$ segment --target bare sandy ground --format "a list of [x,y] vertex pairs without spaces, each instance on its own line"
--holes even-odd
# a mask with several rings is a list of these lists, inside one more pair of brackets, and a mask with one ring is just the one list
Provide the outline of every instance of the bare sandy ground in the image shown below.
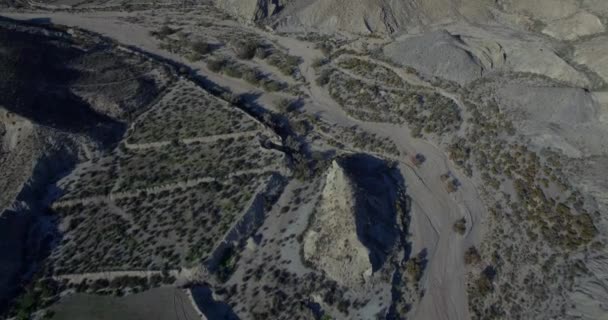
[[[414,319],[470,319],[465,281],[465,270],[463,254],[467,247],[479,241],[479,236],[483,231],[483,219],[485,211],[473,182],[458,172],[454,164],[449,161],[445,153],[429,142],[411,138],[407,127],[380,123],[362,122],[349,117],[329,96],[327,92],[315,84],[316,75],[312,65],[314,58],[322,56],[320,52],[314,49],[312,44],[251,29],[277,42],[290,50],[290,54],[299,56],[304,60],[300,67],[309,87],[308,92],[311,98],[304,101],[304,111],[320,115],[325,121],[345,126],[357,125],[363,129],[394,141],[402,152],[408,154],[423,153],[427,160],[420,168],[412,168],[401,164],[401,170],[407,186],[407,192],[413,199],[411,230],[414,254],[426,249],[428,260],[427,270],[420,283],[426,294],[414,311]],[[242,82],[209,72],[202,63],[191,63],[174,54],[158,49],[158,42],[148,34],[148,30],[139,26],[118,21],[129,14],[113,12],[69,14],[71,13],[8,13],[3,15],[17,19],[49,18],[55,23],[87,29],[115,39],[122,43],[135,46],[163,57],[181,62],[197,69],[198,73],[223,86],[229,87],[235,93],[249,92],[253,89]],[[440,175],[450,170],[458,179],[462,185],[456,193],[449,195],[440,179]],[[453,222],[465,216],[470,225],[464,237],[459,235],[452,230]],[[277,98],[277,94],[264,94],[258,101],[266,106]]]

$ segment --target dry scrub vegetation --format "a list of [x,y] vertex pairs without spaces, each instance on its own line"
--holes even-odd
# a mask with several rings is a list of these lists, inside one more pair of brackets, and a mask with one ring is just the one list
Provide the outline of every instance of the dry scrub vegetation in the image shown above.
[[414,137],[419,137],[430,134],[440,135],[457,130],[462,122],[459,108],[455,102],[437,93],[422,88],[405,86],[399,90],[383,88],[358,79],[353,78],[337,70],[333,70],[327,77],[329,82],[329,91],[333,99],[337,101],[349,115],[361,120],[401,124],[407,123]]
[[361,77],[365,78],[390,87],[396,87],[400,88],[406,86],[406,83],[402,80],[400,76],[390,69],[375,63],[370,62],[357,58],[346,58],[348,59],[343,59],[338,62],[338,66],[344,69],[346,69]]
[[239,214],[245,210],[260,187],[267,183],[268,175],[255,175],[251,174],[210,182],[201,183],[189,188],[181,188],[150,194],[144,192],[114,201],[108,200],[101,203],[60,207],[54,209],[61,219],[64,230],[61,247],[51,258],[56,274],[64,274],[121,270],[147,270],[174,269],[197,262],[206,257],[235,221]]
[[[589,210],[581,193],[572,186],[564,176],[561,164],[554,158],[548,157],[530,149],[517,141],[511,121],[499,110],[494,101],[475,96],[471,91],[467,97],[467,112],[470,116],[466,124],[465,136],[461,138],[455,137],[448,146],[449,156],[468,175],[483,182],[482,195],[490,206],[489,230],[493,235],[480,249],[472,248],[466,252],[464,259],[471,267],[469,278],[469,304],[474,319],[531,318],[538,316],[559,318],[565,315],[564,305],[568,299],[562,295],[567,290],[571,290],[575,276],[586,273],[583,262],[576,256],[594,246],[597,233],[593,216],[597,214]],[[454,226],[457,233],[465,229],[459,220]],[[546,314],[547,310],[553,310],[551,314]]]
[[67,200],[100,195],[107,195],[111,192],[126,192],[135,191],[205,178],[218,178],[225,177],[232,173],[251,170],[269,171],[279,169],[283,156],[276,152],[262,148],[256,136],[244,136],[243,137],[218,139],[212,142],[195,142],[188,144],[176,142],[156,148],[127,150],[112,158],[106,158],[75,176],[70,178],[63,187],[68,193],[61,200]]
[[135,144],[186,139],[250,131],[262,129],[260,125],[244,113],[213,96],[187,81],[180,81],[143,116],[137,119],[129,134],[128,143]]

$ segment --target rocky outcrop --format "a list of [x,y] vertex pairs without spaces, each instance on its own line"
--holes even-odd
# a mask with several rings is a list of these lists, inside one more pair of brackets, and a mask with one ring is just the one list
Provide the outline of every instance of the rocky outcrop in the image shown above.
[[412,29],[419,29],[434,24],[454,22],[465,19],[474,22],[481,22],[490,21],[492,17],[489,10],[491,3],[486,0],[455,1],[451,0],[364,0],[355,2],[344,0],[308,0],[293,4],[298,10],[291,10],[292,5],[288,5],[286,9],[290,14],[284,17],[282,27],[288,30],[298,25],[308,29],[316,29],[322,32],[333,32],[340,31],[357,34],[376,34],[387,35]]
[[308,228],[304,235],[303,250],[304,259],[315,268],[322,270],[332,279],[343,285],[350,286],[358,286],[364,283],[378,270],[384,267],[387,258],[399,247],[401,230],[399,226],[396,209],[397,196],[399,188],[392,171],[383,161],[366,155],[354,155],[334,161],[327,174],[321,199]]
[[369,257],[369,251],[357,237],[356,224],[354,213],[356,204],[354,187],[341,166],[336,162],[334,162],[326,177],[326,183],[323,192],[323,197],[315,215],[312,225],[305,237],[303,250],[304,258],[318,268],[323,270],[333,279],[344,285],[353,286],[363,281],[372,274],[372,267]]
[[236,17],[242,21],[249,22],[254,22],[271,16],[279,12],[284,6],[287,0],[214,0],[217,7],[227,13]]

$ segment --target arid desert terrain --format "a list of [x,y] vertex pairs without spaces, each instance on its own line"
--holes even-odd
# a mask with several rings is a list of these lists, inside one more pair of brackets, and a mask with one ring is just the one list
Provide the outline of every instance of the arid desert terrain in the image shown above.
[[417,320],[520,319],[608,320],[608,0],[75,0],[0,0],[0,319],[182,320],[205,319],[413,319]]

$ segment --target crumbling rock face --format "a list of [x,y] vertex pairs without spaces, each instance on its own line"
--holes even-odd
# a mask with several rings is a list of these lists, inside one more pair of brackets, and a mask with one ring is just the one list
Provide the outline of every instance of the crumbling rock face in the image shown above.
[[371,275],[372,269],[368,250],[358,238],[356,232],[357,226],[354,218],[355,202],[355,191],[354,187],[344,171],[337,162],[334,162],[327,175],[323,196],[310,229],[306,234],[304,241],[304,258],[318,268],[323,270],[332,278],[344,285],[358,284]]
[[368,1],[362,1],[353,6],[351,1],[337,0],[335,1],[317,1],[297,14],[298,22],[303,25],[308,26],[312,26],[323,31],[339,30],[362,34],[380,33],[381,34],[389,34],[395,31],[398,27],[398,21],[396,21],[390,8],[385,2],[380,0]]
[[395,202],[397,198],[398,186],[390,170],[384,162],[372,157],[363,155],[355,155],[334,161],[327,174],[323,195],[304,237],[303,255],[305,260],[316,268],[323,270],[331,278],[345,286],[357,286],[365,282],[376,271],[383,267],[388,257],[395,249],[399,241],[399,231]]
[[[291,14],[284,19],[289,22],[282,25],[287,29],[292,28],[296,25],[300,25],[307,29],[313,28],[323,32],[329,32],[342,31],[355,34],[375,34],[388,35],[412,29],[418,29],[435,24],[454,22],[465,19],[472,22],[484,22],[492,19],[489,9],[492,5],[489,0],[473,0],[465,1],[443,0],[364,0],[355,2],[343,0],[308,0],[291,2],[286,9]],[[292,7],[299,7],[292,11]]]
[[220,9],[234,16],[243,21],[250,22],[258,21],[271,16],[279,12],[288,0],[215,0],[216,6]]

